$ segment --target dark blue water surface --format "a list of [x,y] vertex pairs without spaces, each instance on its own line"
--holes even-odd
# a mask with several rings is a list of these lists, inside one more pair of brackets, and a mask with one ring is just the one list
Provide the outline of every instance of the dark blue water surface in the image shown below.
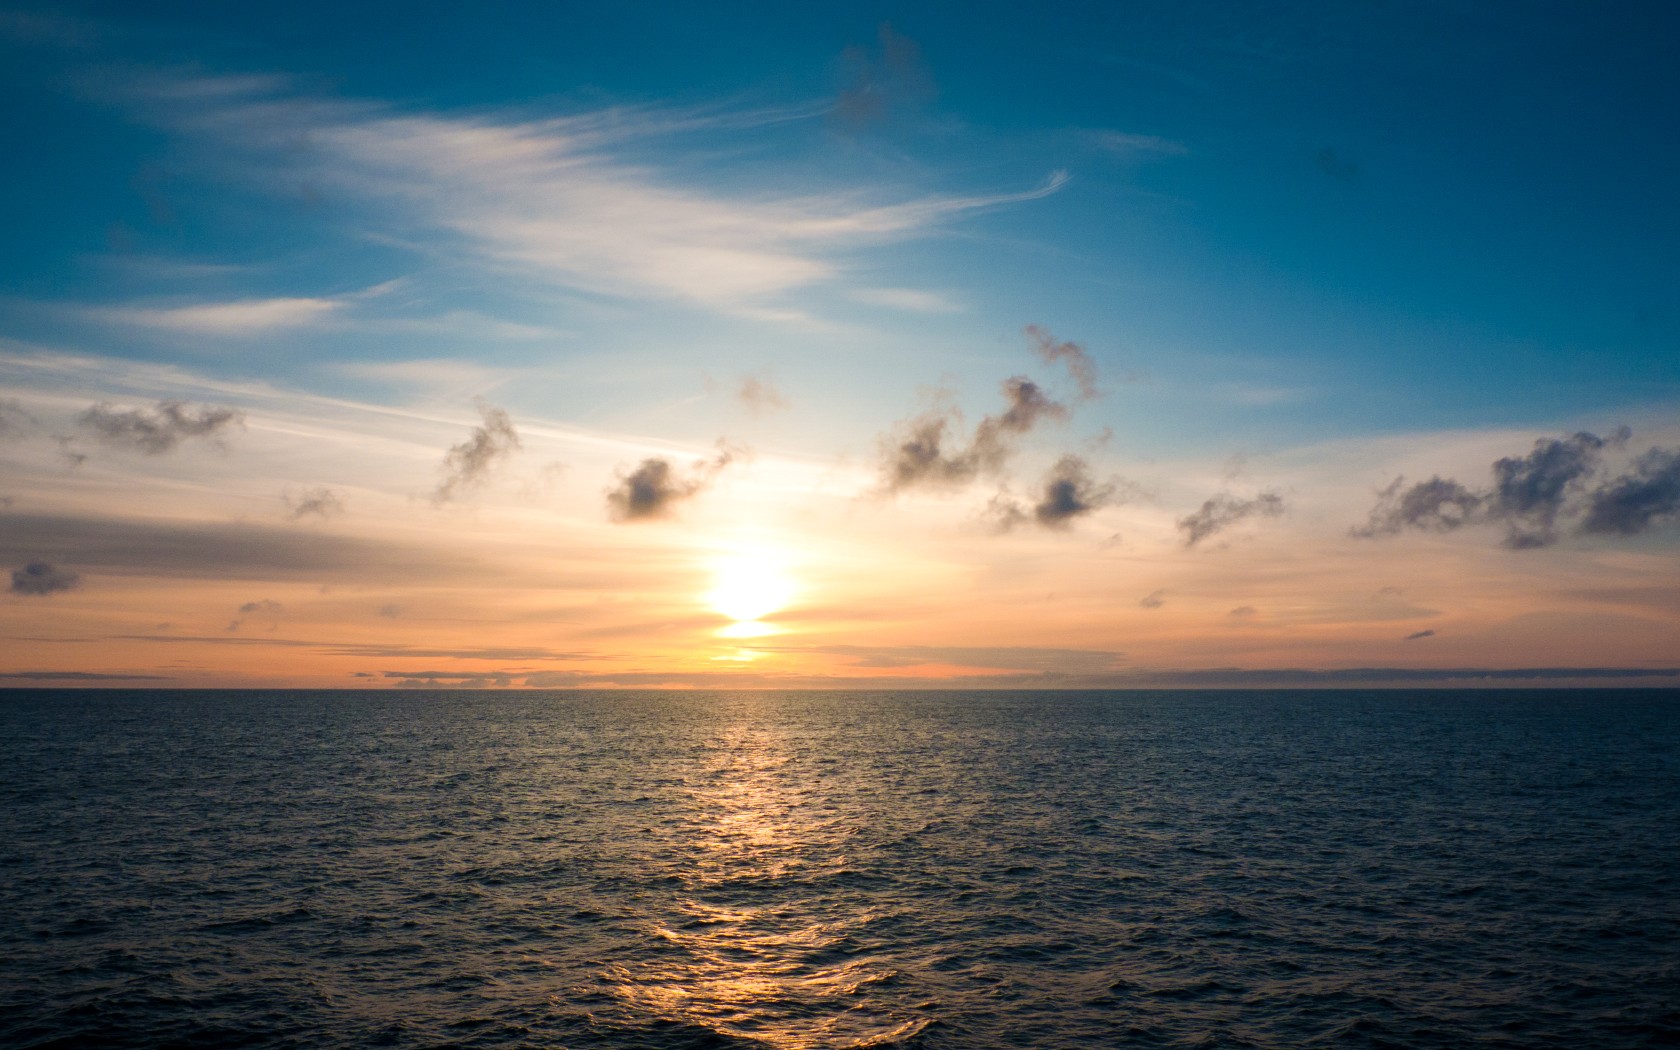
[[1301,1047],[1638,1047],[1680,1044],[1680,692],[1486,692],[797,694],[581,693],[15,692],[0,694],[0,1044],[9,1047]]

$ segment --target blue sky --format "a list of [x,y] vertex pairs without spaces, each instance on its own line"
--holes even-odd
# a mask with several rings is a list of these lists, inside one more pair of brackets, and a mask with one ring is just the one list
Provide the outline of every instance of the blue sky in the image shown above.
[[[789,538],[873,493],[919,414],[948,412],[941,483],[899,492],[858,529],[975,543],[964,579],[984,579],[1017,556],[982,528],[1076,455],[1103,503],[1076,509],[1087,546],[1046,548],[1046,562],[1077,578],[1085,557],[1153,558],[1205,499],[1229,493],[1243,527],[1320,529],[1291,539],[1291,558],[1360,524],[1394,478],[1453,477],[1480,494],[1491,462],[1576,433],[1632,429],[1558,484],[1560,523],[1526,563],[1499,549],[1498,521],[1545,524],[1499,494],[1477,498],[1471,529],[1429,518],[1440,542],[1511,587],[1570,558],[1620,558],[1602,530],[1583,540],[1589,495],[1661,471],[1637,456],[1673,446],[1680,393],[1679,73],[1671,57],[1680,15],[1665,5],[1062,4],[730,5],[227,5],[160,3],[20,6],[0,11],[0,85],[13,160],[0,169],[0,338],[11,433],[0,488],[10,512],[200,521],[285,513],[324,482],[390,508],[317,525],[372,534],[416,515],[403,510],[462,432],[485,433],[484,462],[508,463],[498,499],[544,491],[564,551],[599,543],[600,495],[652,456],[689,456],[694,494],[723,477],[758,478],[731,498],[783,507],[772,547],[840,550],[844,537]],[[990,459],[977,435],[965,462],[954,443],[999,409],[1000,381],[1028,373],[1056,403]],[[162,401],[232,406],[249,432],[323,441],[310,449],[185,429],[154,449]],[[1574,570],[1573,594],[1596,572],[1674,575],[1674,535],[1662,508],[1626,542],[1652,562]],[[1100,397],[1077,389],[1066,357],[1035,359],[1029,325],[1075,345],[1100,376]],[[1317,635],[1264,660],[1349,666],[1379,656],[1327,650]],[[246,503],[215,505],[228,490],[226,455],[245,456]],[[525,442],[501,448],[481,404],[506,413]],[[1255,592],[1283,602],[1262,557],[1250,549]],[[1649,622],[1651,655],[1676,636],[1672,610]],[[357,442],[373,442],[396,458],[349,469]],[[1269,608],[1203,585],[1210,609]],[[95,403],[153,416],[86,416]],[[1176,648],[1156,662],[1216,660]],[[923,646],[963,644],[955,627]],[[704,541],[665,532],[667,550]]]

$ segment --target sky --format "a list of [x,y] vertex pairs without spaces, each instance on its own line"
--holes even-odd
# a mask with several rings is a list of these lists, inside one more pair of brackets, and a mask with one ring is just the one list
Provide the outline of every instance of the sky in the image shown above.
[[1673,685],[1680,681],[1680,73],[1680,13],[1668,5],[1388,3],[877,4],[199,4],[0,6],[0,95],[8,146],[0,177],[0,620],[0,686],[646,688],[1049,688],[1406,685]]

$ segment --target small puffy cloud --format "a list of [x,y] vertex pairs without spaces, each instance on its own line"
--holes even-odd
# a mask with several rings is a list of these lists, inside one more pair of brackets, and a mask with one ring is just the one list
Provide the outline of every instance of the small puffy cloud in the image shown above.
[[1489,514],[1508,523],[1506,546],[1519,549],[1549,545],[1556,540],[1555,523],[1567,494],[1596,469],[1601,451],[1609,444],[1624,443],[1631,434],[1624,428],[1607,440],[1584,431],[1563,439],[1538,439],[1528,457],[1504,457],[1493,464],[1494,482]]
[[1637,535],[1659,522],[1680,517],[1680,449],[1653,448],[1637,459],[1630,471],[1601,485],[1592,494],[1580,529],[1587,534]]
[[1117,156],[1129,159],[1146,156],[1184,156],[1190,151],[1183,143],[1152,135],[1122,132],[1113,130],[1093,130],[1085,133],[1086,139],[1094,146]]
[[1005,380],[1001,387],[1007,406],[1003,412],[983,418],[966,444],[952,434],[959,414],[951,407],[938,407],[901,424],[897,434],[883,441],[882,479],[885,492],[892,493],[920,487],[961,487],[984,473],[996,472],[1013,453],[1020,439],[1044,420],[1065,420],[1068,408],[1046,395],[1041,387],[1022,375]]
[[1436,476],[1403,490],[1404,478],[1398,478],[1379,493],[1379,502],[1370,515],[1367,524],[1350,530],[1356,536],[1368,537],[1396,533],[1407,527],[1445,532],[1453,530],[1473,521],[1485,502],[1485,496],[1468,490],[1457,482]]
[[1165,589],[1156,589],[1139,600],[1139,605],[1144,608],[1149,609],[1156,609],[1161,607],[1165,604],[1166,598],[1166,593]]
[[1258,616],[1258,609],[1252,606],[1245,605],[1231,609],[1227,615],[1231,620],[1239,622],[1246,622],[1251,621]]
[[742,378],[735,392],[736,400],[755,414],[786,410],[789,406],[788,398],[767,378],[761,378],[754,376],[747,376]]
[[1057,342],[1049,332],[1037,325],[1027,325],[1024,332],[1033,341],[1035,352],[1048,364],[1063,363],[1078,386],[1081,398],[1088,400],[1098,397],[1100,393],[1096,384],[1097,369],[1095,363],[1080,345],[1072,342]]
[[81,577],[74,571],[38,561],[32,562],[12,572],[10,591],[19,595],[40,596],[73,589],[80,585]]
[[282,496],[287,508],[287,517],[291,520],[296,521],[309,517],[328,519],[343,513],[345,509],[342,499],[331,489],[324,487],[315,487],[294,495],[288,492]]
[[151,409],[137,408],[121,409],[103,401],[84,411],[77,419],[78,425],[104,444],[152,455],[166,454],[186,439],[201,439],[220,445],[229,431],[244,426],[243,412],[224,406],[203,406],[195,409],[181,402],[165,399]]
[[1248,518],[1281,516],[1285,510],[1285,504],[1281,496],[1275,493],[1263,492],[1252,499],[1244,500],[1227,493],[1221,493],[1205,501],[1198,510],[1178,521],[1177,526],[1185,535],[1186,547],[1192,546]]
[[1435,636],[1436,632],[1430,628],[1407,634],[1403,640],[1408,641],[1423,639]]
[[618,483],[607,492],[609,515],[615,522],[626,523],[662,519],[670,516],[678,504],[697,495],[710,485],[720,472],[745,453],[743,449],[721,442],[718,453],[714,457],[696,462],[687,472],[680,472],[664,457],[648,457],[629,473],[620,473]]
[[392,603],[383,605],[377,610],[378,615],[387,618],[399,618],[402,614],[402,609],[400,605]]
[[238,631],[249,617],[266,621],[271,629],[277,625],[279,615],[283,612],[284,607],[280,602],[267,598],[244,603],[238,607],[239,617],[231,621],[225,629],[231,632]]
[[521,441],[506,411],[480,399],[475,403],[483,421],[481,425],[474,428],[468,440],[454,446],[446,453],[442,467],[443,477],[431,497],[435,504],[447,503],[482,485],[498,465],[521,447]]
[[1121,488],[1116,482],[1097,482],[1091,475],[1089,466],[1083,458],[1072,454],[1062,456],[1047,474],[1038,499],[1029,510],[1002,495],[992,501],[991,512],[998,526],[1005,531],[1030,521],[1049,529],[1067,529],[1075,519],[1119,500]]

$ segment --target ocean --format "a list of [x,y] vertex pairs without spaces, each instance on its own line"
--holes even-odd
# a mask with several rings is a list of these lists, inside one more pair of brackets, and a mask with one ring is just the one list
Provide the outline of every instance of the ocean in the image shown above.
[[826,693],[99,691],[0,691],[0,1046],[21,1047],[567,1047],[584,1048],[1401,1047],[1624,1048],[1680,1044],[1680,691],[1594,690]]

